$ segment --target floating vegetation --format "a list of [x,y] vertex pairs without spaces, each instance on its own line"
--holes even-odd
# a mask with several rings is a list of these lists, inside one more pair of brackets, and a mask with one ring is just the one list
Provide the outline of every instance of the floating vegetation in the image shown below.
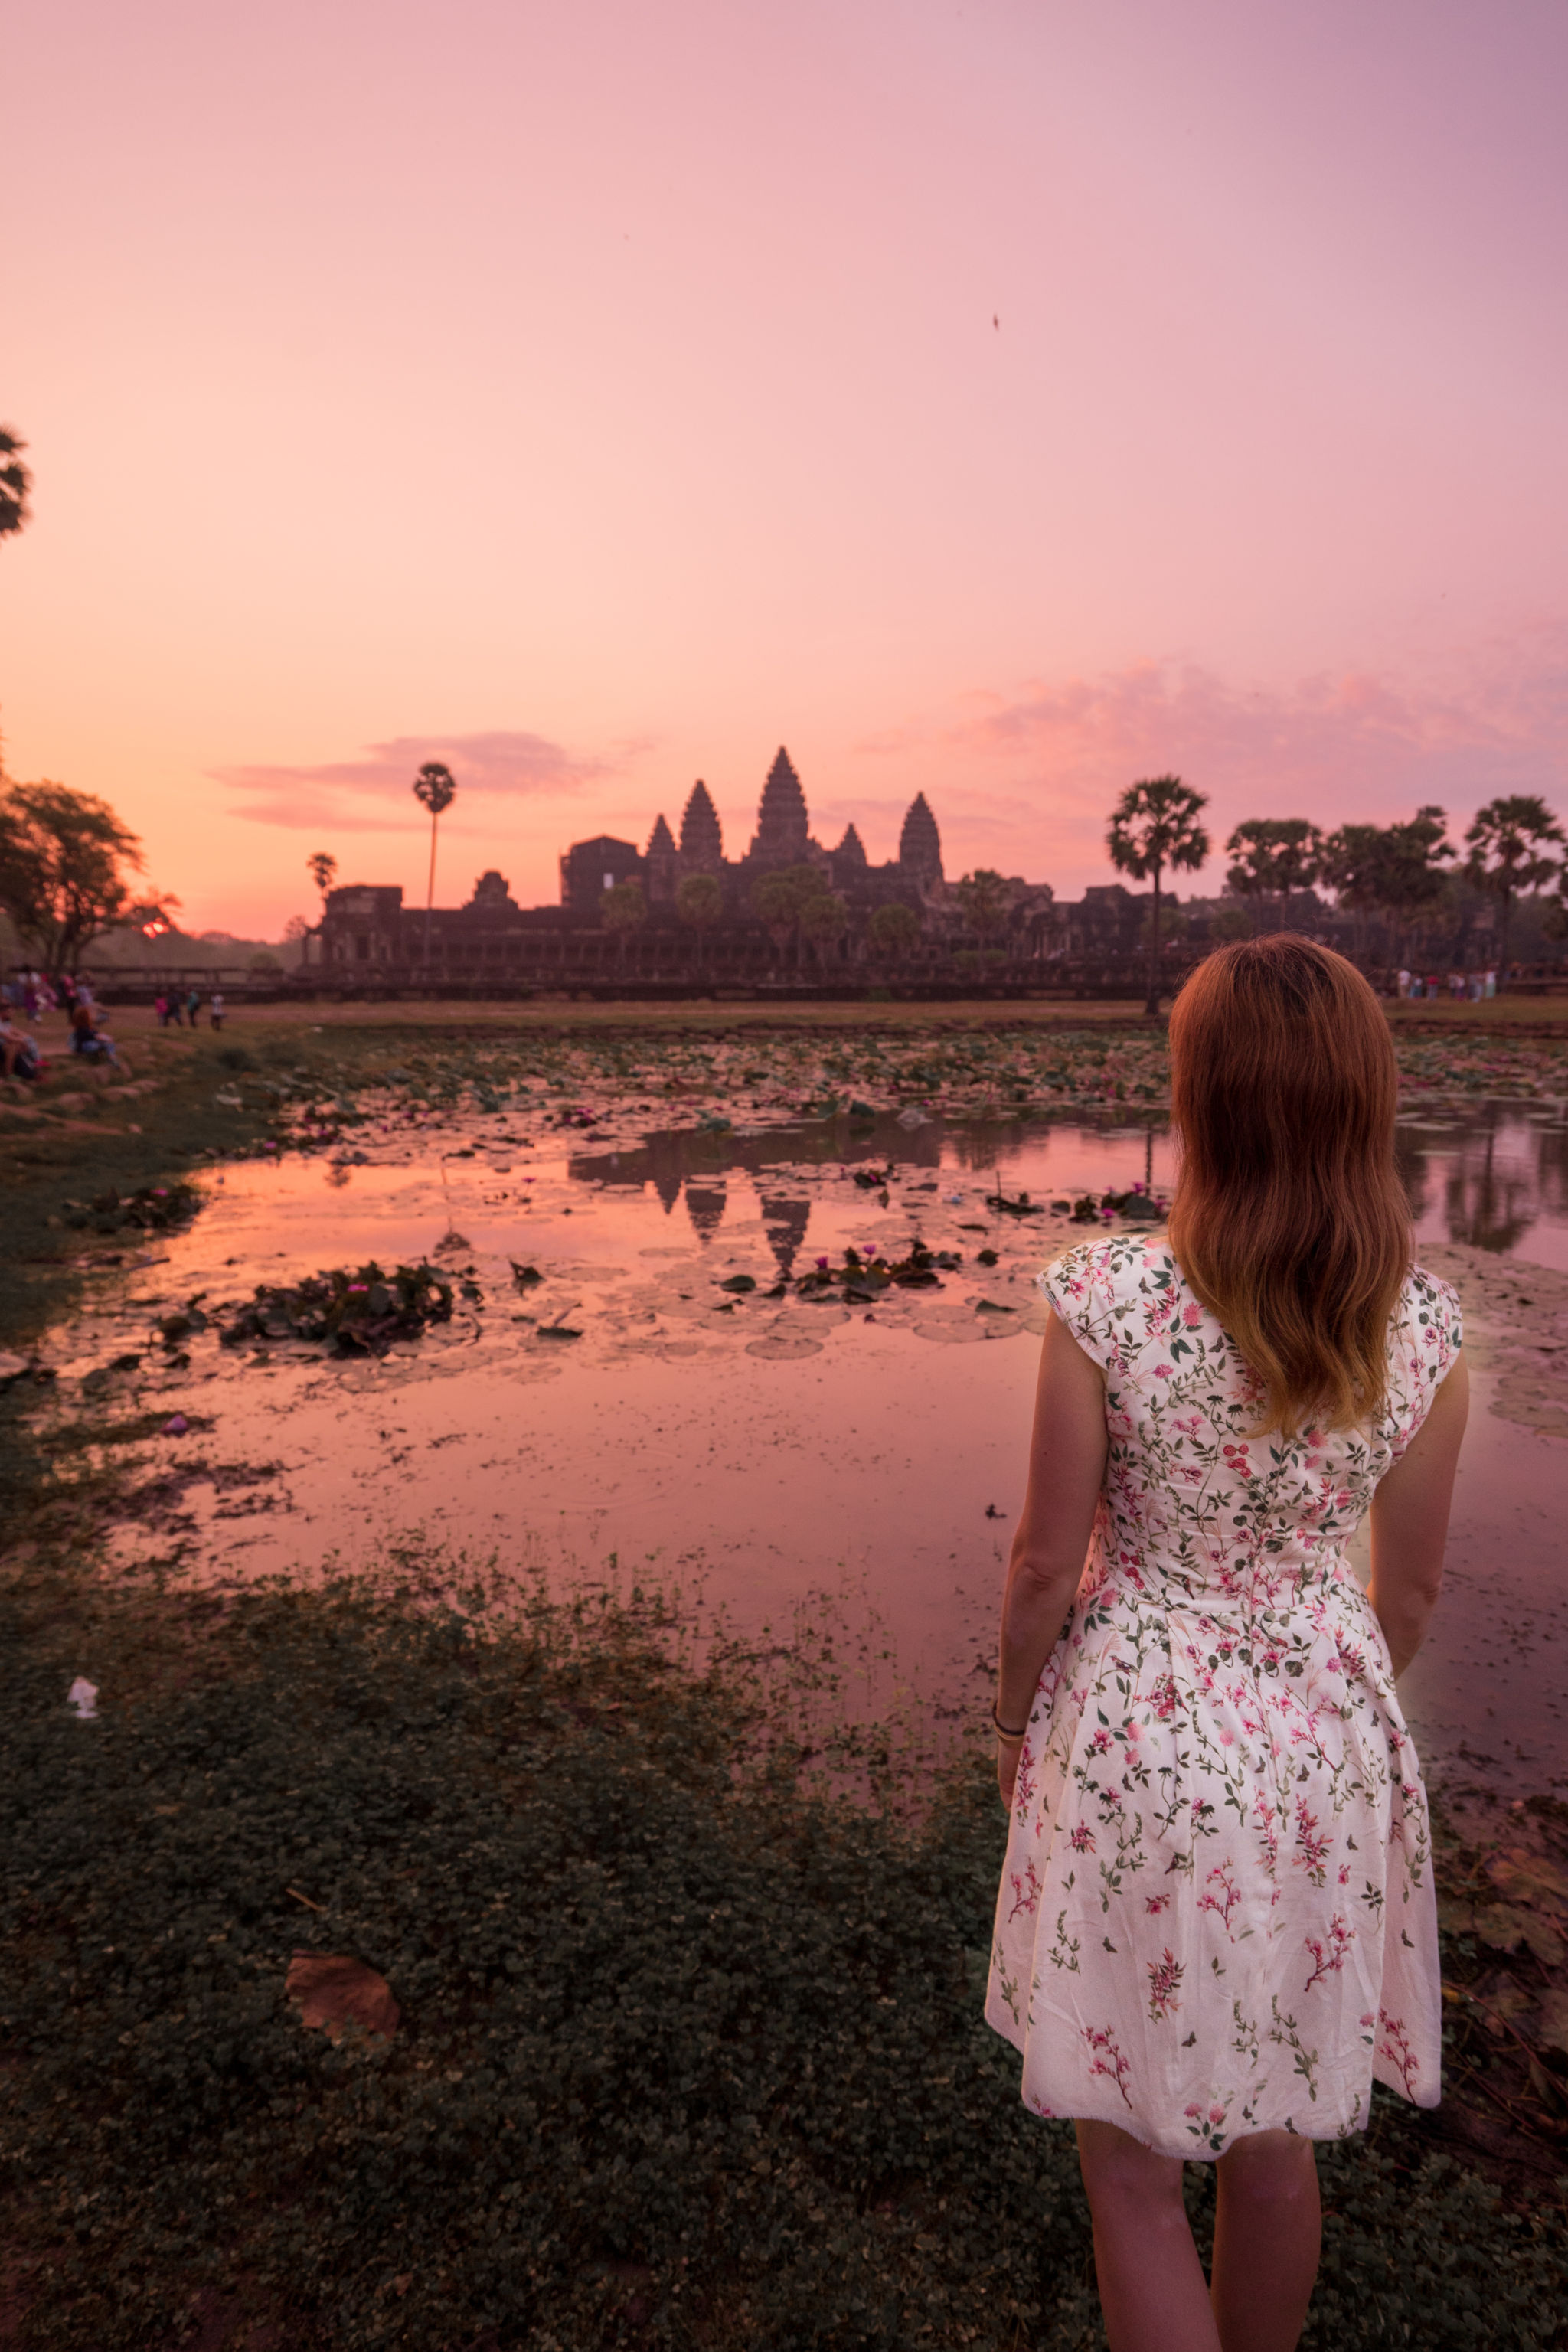
[[1151,1192],[1140,1183],[1123,1192],[1108,1191],[1097,1197],[1088,1193],[1072,1200],[1061,1199],[1050,1203],[1054,1213],[1070,1216],[1073,1223],[1097,1224],[1121,1220],[1152,1224],[1164,1223],[1170,1204],[1164,1196]]
[[809,1301],[837,1295],[849,1303],[869,1303],[891,1286],[908,1289],[942,1287],[938,1269],[957,1273],[963,1264],[960,1253],[931,1250],[918,1239],[911,1241],[904,1258],[892,1262],[879,1255],[864,1255],[852,1246],[844,1251],[844,1264],[835,1268],[825,1256],[795,1284],[797,1296]]
[[290,1340],[326,1344],[334,1354],[383,1353],[395,1339],[419,1336],[427,1325],[450,1319],[454,1295],[451,1285],[426,1263],[384,1272],[374,1261],[352,1272],[341,1268],[309,1277],[295,1285],[261,1285],[220,1336],[224,1345]]
[[145,1232],[175,1230],[188,1224],[206,1202],[202,1189],[184,1179],[171,1178],[167,1183],[143,1186],[125,1194],[110,1190],[87,1202],[66,1199],[62,1203],[63,1222],[69,1227],[110,1235],[129,1228]]

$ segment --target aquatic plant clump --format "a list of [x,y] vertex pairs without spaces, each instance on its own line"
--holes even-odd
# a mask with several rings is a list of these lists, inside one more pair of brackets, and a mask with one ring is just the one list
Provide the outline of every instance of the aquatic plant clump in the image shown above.
[[62,1203],[62,1222],[69,1228],[109,1234],[130,1229],[149,1232],[175,1231],[189,1223],[206,1202],[202,1189],[184,1179],[171,1178],[166,1183],[142,1186],[125,1194],[110,1190],[86,1202],[66,1199]]
[[428,1325],[451,1319],[454,1295],[451,1284],[426,1263],[384,1272],[374,1261],[352,1272],[342,1268],[309,1277],[295,1285],[262,1285],[219,1335],[224,1345],[289,1340],[324,1344],[334,1354],[384,1353],[395,1339],[418,1336]]

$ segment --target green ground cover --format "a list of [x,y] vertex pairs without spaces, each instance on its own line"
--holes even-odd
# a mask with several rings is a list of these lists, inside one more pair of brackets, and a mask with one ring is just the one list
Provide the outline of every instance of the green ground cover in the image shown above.
[[[921,1819],[803,1788],[781,1729],[789,1707],[736,1657],[700,1675],[670,1659],[647,1609],[547,1607],[502,1630],[459,1597],[266,1594],[224,1606],[104,1589],[37,1566],[9,1580],[0,1631],[0,1812],[5,1851],[3,2169],[14,2342],[44,2347],[253,2347],[869,2346],[1089,2347],[1099,2342],[1087,2227],[1068,2134],[1019,2108],[1015,2058],[977,2017],[1002,1824],[983,1766],[956,1768]],[[1486,2183],[1411,2147],[1384,2109],[1372,2139],[1322,2151],[1328,2243],[1309,2346],[1547,2347],[1568,2323],[1560,2214],[1518,2215]],[[306,2032],[284,1989],[298,1951],[353,1956],[384,1976],[402,2011],[391,2039]],[[61,1699],[84,1666],[101,1683],[100,1718],[78,1721]],[[1205,2227],[1210,2180],[1193,2169],[1192,2203]]]

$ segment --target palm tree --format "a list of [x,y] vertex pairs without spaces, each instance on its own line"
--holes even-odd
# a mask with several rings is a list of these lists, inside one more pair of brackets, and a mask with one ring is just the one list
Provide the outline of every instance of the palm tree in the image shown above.
[[26,501],[33,477],[21,457],[26,446],[11,428],[0,426],[0,537],[18,533],[30,519]]
[[[319,851],[310,855],[306,861],[307,869],[321,898],[323,926],[326,911],[326,898],[334,880],[337,870],[337,860],[329,853]],[[301,936],[301,962],[308,961],[308,941],[310,929],[307,924]]]
[[1248,820],[1235,829],[1226,844],[1226,854],[1238,860],[1226,873],[1227,887],[1240,896],[1258,899],[1278,898],[1279,905],[1278,929],[1285,928],[1291,892],[1307,887],[1321,873],[1324,840],[1317,828],[1306,820]]
[[647,908],[643,891],[636,880],[628,879],[614,885],[603,894],[600,903],[601,920],[605,928],[617,938],[618,968],[624,972],[629,938],[646,920]]
[[455,801],[457,787],[449,769],[440,761],[426,761],[421,765],[412,788],[415,795],[431,814],[432,829],[425,949],[426,962],[429,961],[437,824],[438,816]]
[[1139,880],[1152,877],[1153,890],[1145,1015],[1159,1016],[1162,940],[1161,887],[1164,868],[1194,870],[1209,855],[1209,835],[1197,821],[1207,797],[1186,786],[1177,775],[1168,775],[1136,782],[1125,790],[1112,813],[1106,840],[1112,866]]
[[720,882],[709,873],[688,874],[681,881],[675,895],[678,918],[693,929],[697,937],[698,962],[701,967],[703,933],[721,919],[724,909],[723,896]]
[[804,904],[800,910],[799,922],[803,936],[812,944],[819,967],[825,965],[828,947],[842,937],[847,926],[847,910],[845,899],[839,895],[820,889]]
[[1464,837],[1471,851],[1465,868],[1466,877],[1497,899],[1499,906],[1499,987],[1506,986],[1508,930],[1514,898],[1521,889],[1537,889],[1563,870],[1558,863],[1542,853],[1547,845],[1564,842],[1564,830],[1538,795],[1501,796],[1482,806]]
[[915,912],[901,901],[890,901],[875,909],[870,919],[869,932],[872,944],[879,954],[895,962],[901,962],[909,956],[921,934],[921,925]]
[[963,877],[954,886],[954,893],[967,926],[985,942],[1004,926],[1008,911],[1008,891],[1005,878],[995,869],[978,869]]

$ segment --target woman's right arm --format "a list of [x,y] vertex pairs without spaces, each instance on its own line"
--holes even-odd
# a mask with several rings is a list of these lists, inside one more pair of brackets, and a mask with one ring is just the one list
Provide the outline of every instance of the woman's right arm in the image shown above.
[[1401,1457],[1377,1486],[1371,1507],[1372,1575],[1368,1594],[1387,1642],[1396,1678],[1408,1666],[1424,1641],[1440,1591],[1455,1472],[1468,1411],[1468,1361],[1462,1351],[1437,1390],[1426,1417]]

